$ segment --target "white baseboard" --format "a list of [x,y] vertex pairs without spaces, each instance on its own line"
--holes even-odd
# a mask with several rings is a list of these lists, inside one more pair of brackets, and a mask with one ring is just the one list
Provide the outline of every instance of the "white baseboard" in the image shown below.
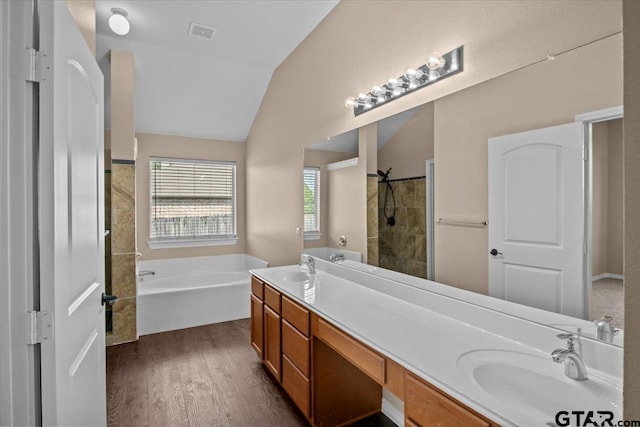
[[381,412],[395,423],[398,427],[404,427],[404,415],[403,410],[394,405],[391,401],[383,397],[382,401]]
[[603,273],[598,275],[592,276],[592,281],[595,281],[603,279],[613,279],[624,280],[624,275],[620,274],[607,273]]

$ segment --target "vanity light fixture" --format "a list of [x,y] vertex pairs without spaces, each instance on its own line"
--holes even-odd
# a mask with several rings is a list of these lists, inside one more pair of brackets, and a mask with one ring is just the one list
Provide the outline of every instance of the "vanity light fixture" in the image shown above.
[[416,68],[409,68],[400,77],[390,77],[384,85],[374,85],[369,93],[359,93],[356,97],[351,96],[345,99],[344,104],[346,108],[353,109],[355,117],[359,115],[395,99],[450,76],[463,71],[463,45],[443,55],[438,52],[433,52],[427,59],[426,63]]
[[119,8],[111,8],[112,15],[109,19],[108,23],[110,28],[114,33],[118,35],[123,36],[129,33],[130,29],[130,24],[126,17],[128,16],[128,12],[126,10]]

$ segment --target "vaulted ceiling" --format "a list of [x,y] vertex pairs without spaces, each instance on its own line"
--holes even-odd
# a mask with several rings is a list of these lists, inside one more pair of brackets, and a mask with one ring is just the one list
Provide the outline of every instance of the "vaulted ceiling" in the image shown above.
[[[110,129],[110,77],[109,50],[116,49],[134,52],[136,67],[135,106],[136,131],[235,141],[245,141],[273,73],[278,66],[337,4],[338,0],[294,1],[212,1],[176,0],[153,1],[137,0],[97,0],[97,58],[105,76],[105,127]],[[125,36],[118,36],[111,32],[107,24],[112,8],[120,8],[127,11],[132,30]],[[216,29],[212,40],[188,35],[190,23],[200,24]]]

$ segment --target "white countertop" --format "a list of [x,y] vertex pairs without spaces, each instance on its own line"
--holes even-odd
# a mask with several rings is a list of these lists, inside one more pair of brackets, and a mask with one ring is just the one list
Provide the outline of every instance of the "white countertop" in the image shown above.
[[[549,422],[554,422],[553,414],[546,419],[537,418],[533,423],[530,413],[522,414],[514,413],[513,409],[501,407],[479,387],[462,374],[457,365],[459,357],[467,353],[481,349],[504,350],[524,353],[549,360],[550,352],[538,349],[477,326],[468,321],[462,321],[454,314],[468,309],[460,301],[434,301],[444,312],[431,306],[427,308],[419,302],[425,298],[438,300],[446,297],[417,289],[403,289],[401,294],[392,295],[321,270],[317,271],[314,281],[305,285],[276,279],[279,273],[299,269],[298,265],[252,270],[252,273],[297,302],[320,315],[348,333],[475,410],[504,426],[544,425]],[[559,379],[565,378],[562,365],[557,363],[557,374]],[[449,309],[452,303],[463,305],[454,311]],[[574,381],[577,388],[579,393],[580,382]],[[355,273],[346,273],[352,280]],[[335,266],[327,269],[335,273]],[[539,417],[548,415],[540,412]]]

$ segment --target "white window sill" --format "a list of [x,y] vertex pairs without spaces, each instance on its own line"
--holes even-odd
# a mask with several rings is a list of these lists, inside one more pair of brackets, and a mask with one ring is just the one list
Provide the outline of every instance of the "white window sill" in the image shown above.
[[182,247],[194,247],[236,245],[238,241],[238,238],[223,238],[219,239],[204,239],[180,240],[147,241],[147,244],[150,249],[181,248]]
[[305,232],[304,235],[304,240],[318,240],[321,238],[322,234],[317,232]]

